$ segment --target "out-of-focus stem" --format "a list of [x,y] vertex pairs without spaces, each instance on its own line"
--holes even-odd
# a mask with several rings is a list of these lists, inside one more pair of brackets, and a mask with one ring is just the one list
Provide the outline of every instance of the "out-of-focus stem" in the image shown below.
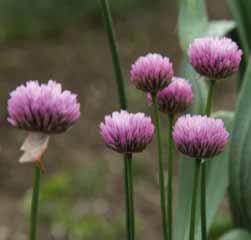
[[108,0],[100,0],[102,8],[103,17],[106,30],[110,48],[116,77],[117,89],[119,97],[120,106],[123,110],[127,108],[127,103],[125,91],[122,69],[119,57],[118,48],[115,35],[111,13],[110,9],[109,2]]

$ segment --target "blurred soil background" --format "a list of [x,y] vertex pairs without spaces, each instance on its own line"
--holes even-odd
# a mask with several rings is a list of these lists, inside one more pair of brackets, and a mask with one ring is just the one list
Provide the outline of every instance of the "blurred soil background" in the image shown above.
[[[47,171],[43,176],[41,203],[41,223],[39,228],[40,240],[71,240],[124,239],[124,223],[123,168],[121,156],[107,149],[100,139],[98,126],[104,115],[118,109],[115,81],[108,44],[100,15],[99,1],[38,0],[34,1],[0,0],[0,104],[1,108],[0,171],[0,240],[26,240],[29,221],[28,203],[30,199],[29,189],[32,185],[32,167],[18,164],[20,153],[19,148],[27,133],[11,128],[6,121],[6,106],[9,92],[27,80],[34,79],[45,81],[55,79],[62,83],[64,87],[78,93],[81,104],[82,116],[78,124],[64,134],[52,137],[50,146],[45,158]],[[129,78],[130,65],[138,56],[151,52],[158,52],[171,57],[178,75],[181,54],[177,34],[177,20],[178,8],[176,0],[119,0],[111,1],[126,83],[130,111],[144,111],[150,114],[143,94],[130,85]],[[146,152],[135,156],[134,165],[138,235],[144,240],[161,239],[159,197],[157,179],[157,167],[153,144]],[[216,109],[233,109],[235,100],[235,79],[231,81],[224,81],[217,90],[217,98]],[[210,19],[227,19],[231,18],[225,1],[208,0]],[[163,131],[166,131],[167,118],[162,117]]]

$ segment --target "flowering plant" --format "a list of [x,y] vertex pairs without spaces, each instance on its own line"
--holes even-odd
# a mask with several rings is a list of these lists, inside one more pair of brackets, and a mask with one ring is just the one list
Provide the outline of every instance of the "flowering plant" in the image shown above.
[[[207,239],[218,209],[229,187],[230,191],[229,197],[232,207],[233,217],[237,227],[250,229],[248,205],[250,192],[247,188],[249,176],[248,171],[244,166],[249,166],[249,123],[250,119],[249,108],[250,96],[247,92],[250,88],[251,66],[248,62],[248,57],[250,53],[251,39],[247,29],[249,22],[243,13],[248,5],[247,1],[229,0],[230,5],[236,18],[241,40],[238,44],[232,39],[224,36],[232,32],[236,25],[234,21],[208,21],[205,1],[198,0],[192,1],[180,0],[179,31],[180,42],[184,55],[179,75],[189,80],[183,91],[178,88],[171,88],[173,81],[168,80],[174,73],[170,59],[157,54],[149,54],[140,58],[132,65],[131,74],[131,81],[138,89],[148,92],[147,98],[149,103],[153,106],[156,132],[159,169],[160,201],[162,218],[163,239]],[[213,112],[214,87],[240,70],[238,85],[240,89],[236,113],[225,111]],[[110,43],[118,86],[121,108],[126,109],[126,102],[122,71],[110,15],[108,1],[101,1]],[[163,173],[162,140],[160,127],[159,110],[167,115],[169,120],[168,143],[168,175],[167,180]],[[179,160],[179,170],[176,203],[176,207],[173,206],[172,172],[174,157],[174,144],[182,154]],[[223,239],[246,239],[248,232],[234,231],[225,235]],[[129,224],[129,230],[128,239],[134,239],[134,217],[130,213],[127,217]],[[192,114],[179,118],[184,111],[188,111]],[[193,93],[189,93],[189,86],[192,86]],[[193,98],[192,107],[188,108]],[[244,47],[242,51],[238,45]],[[165,180],[167,184],[167,191],[165,187]],[[196,161],[188,160],[192,158]]]

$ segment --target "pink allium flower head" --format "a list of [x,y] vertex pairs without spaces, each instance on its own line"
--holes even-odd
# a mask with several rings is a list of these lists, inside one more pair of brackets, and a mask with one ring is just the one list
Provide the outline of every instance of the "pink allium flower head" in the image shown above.
[[[191,105],[193,97],[192,88],[190,84],[186,80],[182,78],[174,77],[169,85],[162,90],[157,93],[157,98],[159,109],[162,112],[170,114],[176,114],[181,113],[187,110],[187,108]],[[152,104],[152,99],[151,94],[147,93],[147,98],[149,105]]]
[[51,80],[46,84],[41,84],[37,81],[29,81],[24,85],[18,87],[10,93],[10,98],[8,101],[8,112],[9,116],[8,119],[9,123],[15,127],[30,131],[42,132],[47,134],[60,133],[65,131],[79,119],[80,115],[80,105],[77,100],[77,95],[73,94],[69,91],[62,91],[61,84]]
[[123,110],[119,112],[114,112],[110,115],[106,116],[104,121],[100,125],[100,132],[103,139],[106,145],[110,148],[117,152],[122,153],[132,153],[139,152],[143,151],[146,147],[151,141],[153,137],[154,133],[154,126],[152,122],[150,117],[146,117],[144,113],[139,113],[133,114]]
[[214,80],[219,79],[223,79],[228,77],[234,73],[237,72],[241,61],[242,54],[242,50],[240,50],[237,44],[230,39],[225,37],[221,38],[199,38],[194,40],[190,45],[188,52],[190,62],[197,72],[203,76],[207,77]]
[[228,141],[229,134],[225,128],[222,120],[218,119],[211,118],[206,116],[194,116],[186,115],[179,118],[176,123],[174,127],[173,134],[173,138],[176,145],[179,151],[188,156],[199,159],[204,158],[210,158],[222,152],[224,148]]
[[170,83],[173,76],[173,67],[171,62],[170,62],[169,58],[161,56],[160,54],[147,54],[147,55],[143,57],[139,57],[137,61],[132,65],[130,73],[131,75],[131,80],[134,85],[139,89],[146,92],[155,93],[160,90],[167,86]]

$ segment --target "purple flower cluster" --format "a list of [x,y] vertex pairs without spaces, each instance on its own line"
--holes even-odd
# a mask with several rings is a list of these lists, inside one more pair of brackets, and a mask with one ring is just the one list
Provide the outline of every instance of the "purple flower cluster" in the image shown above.
[[9,115],[8,119],[9,123],[15,127],[30,131],[39,131],[48,134],[61,133],[65,131],[79,119],[80,115],[80,105],[77,100],[77,95],[73,94],[69,91],[62,91],[62,85],[51,80],[46,84],[41,84],[37,81],[29,81],[24,85],[18,87],[10,93],[10,98],[8,101],[8,111]]
[[[193,97],[192,88],[190,84],[186,80],[182,78],[174,77],[171,83],[166,87],[162,90],[157,93],[157,100],[159,108],[160,111],[164,113],[171,114],[176,114],[181,113],[187,110],[190,105],[191,105]],[[151,94],[147,94],[148,103],[152,105],[152,99]]]
[[147,55],[143,57],[139,57],[137,61],[132,65],[131,70],[131,80],[134,85],[139,89],[146,92],[155,93],[160,90],[167,86],[170,83],[174,73],[172,64],[169,59],[169,58],[161,56],[160,54],[147,54]]
[[154,132],[154,125],[153,125],[150,117],[146,117],[144,113],[139,113],[133,114],[123,110],[119,112],[114,112],[110,115],[106,116],[104,121],[100,125],[100,129],[101,135],[106,145],[110,148],[117,152],[122,153],[131,153],[142,152],[146,147],[152,140]]
[[213,157],[222,152],[224,148],[228,141],[229,134],[225,128],[222,120],[208,117],[204,116],[194,116],[186,115],[178,119],[174,127],[173,134],[173,138],[176,145],[179,151],[188,156],[199,159],[204,158],[209,158]]
[[223,38],[199,38],[194,40],[190,45],[188,52],[190,62],[197,72],[203,76],[207,77],[214,80],[218,79],[222,79],[226,78],[230,76],[234,73],[237,72],[241,61],[242,54],[242,50],[240,50],[237,44],[230,39],[225,37]]

